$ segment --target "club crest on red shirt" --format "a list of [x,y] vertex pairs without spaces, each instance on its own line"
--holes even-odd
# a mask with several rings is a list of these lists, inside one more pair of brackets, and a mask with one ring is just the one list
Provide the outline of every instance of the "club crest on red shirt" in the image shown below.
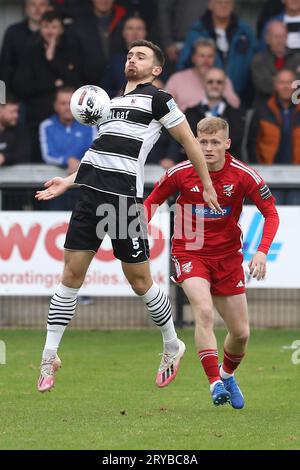
[[230,197],[233,193],[233,191],[234,185],[232,184],[228,185],[224,185],[223,188],[223,193],[228,197]]

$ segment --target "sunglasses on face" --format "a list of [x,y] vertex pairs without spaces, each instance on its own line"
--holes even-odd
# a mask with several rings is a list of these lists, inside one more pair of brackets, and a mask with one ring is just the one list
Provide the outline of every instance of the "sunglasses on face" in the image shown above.
[[213,83],[220,85],[224,84],[224,81],[223,80],[219,80],[209,79],[211,80],[207,80],[206,83],[209,84],[215,84]]

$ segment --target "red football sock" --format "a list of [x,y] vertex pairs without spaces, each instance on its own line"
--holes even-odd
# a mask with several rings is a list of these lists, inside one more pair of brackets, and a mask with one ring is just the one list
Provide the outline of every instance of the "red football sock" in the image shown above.
[[222,367],[224,371],[225,372],[229,374],[233,374],[236,368],[238,367],[245,355],[245,353],[241,355],[234,355],[229,353],[224,350],[224,355]]
[[197,352],[199,357],[206,375],[207,375],[210,384],[211,384],[219,380],[220,382],[220,376],[218,364],[218,350],[216,349],[208,349]]

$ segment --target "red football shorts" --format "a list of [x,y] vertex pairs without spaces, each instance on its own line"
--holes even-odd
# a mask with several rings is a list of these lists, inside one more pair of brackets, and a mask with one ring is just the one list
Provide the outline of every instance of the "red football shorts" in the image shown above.
[[178,255],[172,257],[175,266],[176,274],[173,279],[176,282],[180,284],[185,280],[190,278],[197,277],[205,279],[211,284],[211,294],[221,296],[230,296],[245,293],[245,277],[242,264],[243,262],[243,255],[240,251],[223,259],[214,259],[202,258],[193,253],[192,254],[186,253],[182,255]]

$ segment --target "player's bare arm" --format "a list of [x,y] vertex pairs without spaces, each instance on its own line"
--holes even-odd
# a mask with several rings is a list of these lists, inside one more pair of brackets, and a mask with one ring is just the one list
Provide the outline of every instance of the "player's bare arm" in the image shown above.
[[259,281],[264,279],[266,275],[266,264],[267,258],[266,254],[260,251],[257,251],[252,258],[249,263],[250,274]]
[[46,189],[41,191],[36,192],[35,198],[40,201],[44,201],[53,199],[61,195],[69,189],[78,186],[74,182],[77,174],[77,170],[76,172],[66,177],[67,178],[56,177],[46,182],[44,185]]
[[183,122],[173,128],[169,129],[170,134],[184,147],[187,156],[194,166],[202,182],[204,189],[203,193],[203,197],[206,202],[211,209],[216,209],[221,212],[221,207],[220,207],[217,199],[217,195],[214,189],[201,148],[198,141],[194,136],[186,120],[183,121]]

